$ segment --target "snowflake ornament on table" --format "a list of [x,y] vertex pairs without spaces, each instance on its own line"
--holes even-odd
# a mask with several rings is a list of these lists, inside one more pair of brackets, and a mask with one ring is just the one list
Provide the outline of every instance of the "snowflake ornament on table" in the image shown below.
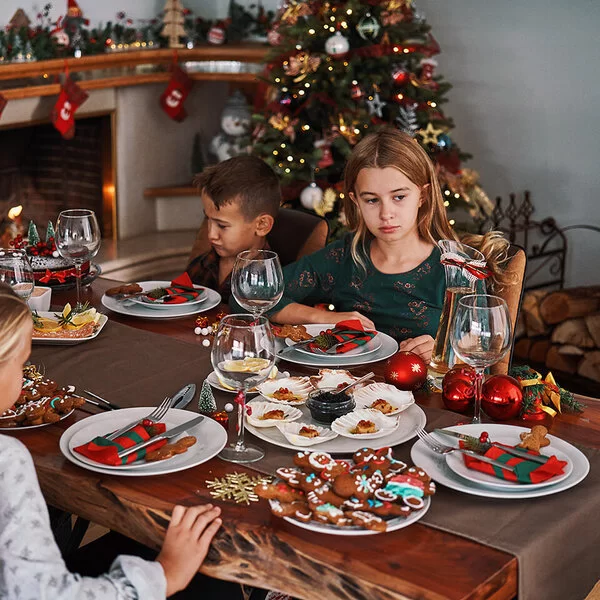
[[238,504],[250,504],[250,502],[257,502],[259,499],[254,490],[258,484],[271,482],[272,478],[268,476],[251,476],[246,473],[232,473],[224,475],[225,477],[205,481],[206,487],[210,490],[210,495],[217,500],[232,501]]

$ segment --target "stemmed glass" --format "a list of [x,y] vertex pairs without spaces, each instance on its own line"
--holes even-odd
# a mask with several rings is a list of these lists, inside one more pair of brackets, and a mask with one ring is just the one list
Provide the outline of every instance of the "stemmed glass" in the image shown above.
[[451,333],[451,345],[458,358],[475,369],[476,373],[475,408],[472,423],[481,423],[481,397],[484,372],[486,368],[500,361],[509,349],[511,345],[511,324],[509,311],[505,301],[501,298],[496,296],[479,294],[465,296],[459,300]]
[[62,257],[73,261],[76,271],[76,287],[77,307],[81,306],[80,298],[81,290],[81,268],[84,263],[92,259],[97,253],[100,247],[101,235],[99,227],[94,211],[86,209],[69,209],[59,213],[57,223],[55,239],[57,250]]
[[34,288],[34,277],[33,270],[27,255],[24,250],[16,249],[0,249],[0,282],[10,285],[15,293],[25,301],[29,300]]
[[271,309],[278,303],[283,294],[283,275],[281,265],[277,253],[267,250],[248,250],[238,254],[232,274],[232,294],[239,305],[257,317]]
[[211,353],[211,361],[217,375],[227,384],[237,390],[235,401],[238,406],[237,439],[219,454],[220,458],[231,462],[242,463],[255,462],[265,455],[261,449],[244,443],[244,414],[250,410],[246,405],[246,396],[248,389],[254,387],[267,379],[275,363],[274,340],[268,320],[264,317],[245,314],[232,314],[222,319],[215,337]]

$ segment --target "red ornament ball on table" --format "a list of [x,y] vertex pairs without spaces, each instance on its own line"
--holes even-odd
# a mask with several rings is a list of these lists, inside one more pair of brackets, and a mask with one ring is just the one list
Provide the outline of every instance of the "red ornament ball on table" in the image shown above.
[[473,401],[475,396],[475,370],[467,366],[458,366],[448,371],[444,377],[442,384],[442,399],[445,406],[450,410],[458,412],[466,412]]
[[389,358],[386,362],[384,368],[384,377],[386,382],[395,385],[398,389],[405,390],[415,390],[423,385],[427,377],[427,365],[416,353],[401,351]]
[[489,378],[483,383],[482,390],[482,408],[488,416],[496,420],[501,421],[517,418],[521,411],[523,403],[523,391],[520,382],[516,379],[507,375],[496,375]]

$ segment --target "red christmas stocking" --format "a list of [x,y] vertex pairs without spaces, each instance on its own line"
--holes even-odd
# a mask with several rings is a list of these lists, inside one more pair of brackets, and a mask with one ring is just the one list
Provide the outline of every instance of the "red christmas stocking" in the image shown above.
[[0,93],[0,118],[1,116],[3,111],[8,102],[4,96]]
[[160,104],[163,110],[175,121],[182,121],[186,118],[187,114],[183,105],[191,89],[193,82],[184,70],[175,64],[172,69],[172,73],[167,87],[160,98]]
[[52,123],[65,139],[70,139],[74,136],[75,130],[75,124],[74,115],[78,107],[82,105],[88,97],[88,93],[86,92],[67,76],[61,88],[60,94],[51,114]]

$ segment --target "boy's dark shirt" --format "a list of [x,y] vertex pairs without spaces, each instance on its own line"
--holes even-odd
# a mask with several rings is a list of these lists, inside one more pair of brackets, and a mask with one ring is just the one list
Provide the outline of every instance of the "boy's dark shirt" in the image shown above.
[[[186,269],[193,283],[207,287],[217,291],[221,295],[223,303],[228,303],[231,295],[231,272],[220,285],[219,283],[219,264],[220,258],[212,247],[209,251],[200,255],[191,261]],[[264,250],[271,250],[268,243],[265,239]]]

